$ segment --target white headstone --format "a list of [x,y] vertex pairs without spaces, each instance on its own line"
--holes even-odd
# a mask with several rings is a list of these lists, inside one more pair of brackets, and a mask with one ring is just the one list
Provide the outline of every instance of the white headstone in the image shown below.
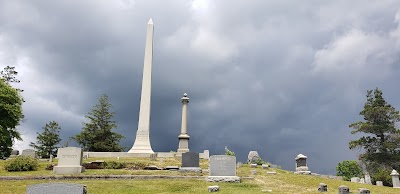
[[400,188],[400,186],[399,173],[395,170],[393,168],[393,170],[390,175],[392,176],[393,189],[394,188]]
[[370,175],[369,174],[365,174],[365,183],[368,184],[372,184]]
[[77,174],[82,172],[86,169],[80,165],[82,165],[82,159],[83,153],[81,148],[73,147],[66,147],[62,148],[58,148],[58,157],[59,158],[57,166],[54,166],[53,171],[54,174]]
[[360,182],[360,178],[358,177],[352,177],[351,180],[351,182],[354,182],[359,183]]

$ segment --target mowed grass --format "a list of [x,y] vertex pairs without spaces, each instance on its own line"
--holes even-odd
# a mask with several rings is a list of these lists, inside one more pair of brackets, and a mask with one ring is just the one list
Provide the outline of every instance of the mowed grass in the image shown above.
[[[40,183],[55,182],[77,183],[86,185],[89,193],[102,194],[111,194],[116,193],[120,194],[137,193],[208,193],[207,186],[216,185],[220,186],[220,193],[264,193],[268,190],[272,191],[267,193],[297,194],[306,193],[319,193],[317,189],[320,182],[328,184],[328,193],[338,193],[338,188],[341,184],[350,187],[350,192],[358,193],[358,188],[368,188],[373,194],[377,193],[382,194],[396,194],[400,193],[400,189],[396,189],[387,187],[380,187],[372,185],[354,183],[307,175],[296,175],[291,172],[278,169],[271,169],[265,170],[260,167],[256,168],[257,174],[251,175],[252,168],[245,164],[242,167],[237,169],[237,175],[243,178],[241,183],[213,183],[205,182],[203,178],[208,175],[205,173],[181,173],[174,171],[159,171],[137,170],[113,170],[109,169],[101,170],[88,170],[82,174],[112,175],[119,174],[124,174],[141,175],[145,174],[152,175],[168,175],[175,176],[196,175],[202,177],[199,179],[131,179],[127,180],[123,179],[103,180],[56,180],[52,181],[46,180],[0,181],[0,193],[4,194],[11,193],[22,194],[26,192],[27,185]],[[44,169],[48,162],[41,162],[38,171],[24,172],[8,172],[4,170],[4,161],[0,161],[0,176],[24,176],[47,175],[53,175],[52,172]],[[151,161],[147,158],[122,158],[118,161],[133,162],[140,162],[161,167],[170,166],[179,166],[180,161],[170,158],[165,158],[161,163],[158,158],[157,161]],[[115,158],[90,158],[86,161],[103,160],[108,161],[115,160]],[[207,160],[201,160],[201,167],[207,170]],[[276,171],[277,175],[267,174],[267,171]]]

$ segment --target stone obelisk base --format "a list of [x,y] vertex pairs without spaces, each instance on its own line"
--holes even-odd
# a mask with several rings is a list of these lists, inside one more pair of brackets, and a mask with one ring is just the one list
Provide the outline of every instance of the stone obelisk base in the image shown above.
[[179,145],[178,147],[177,154],[180,154],[181,156],[182,153],[189,152],[189,138],[191,137],[185,134],[180,134],[178,137],[179,141]]

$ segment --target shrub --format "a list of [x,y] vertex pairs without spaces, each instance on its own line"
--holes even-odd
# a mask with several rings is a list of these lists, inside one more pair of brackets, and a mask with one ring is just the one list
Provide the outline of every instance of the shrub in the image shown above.
[[391,172],[391,170],[387,169],[383,169],[381,168],[377,170],[376,173],[372,174],[371,177],[373,182],[380,181],[382,181],[384,186],[388,186],[392,187],[393,185],[392,181],[392,177],[390,176]]
[[108,161],[110,162],[105,162],[104,164],[104,168],[107,169],[122,169],[126,167],[127,166],[126,163],[113,161]]
[[91,162],[89,163],[83,163],[82,166],[86,168],[84,169],[104,169],[104,165],[103,163],[99,163]]
[[259,165],[266,164],[268,164],[260,158],[261,157],[256,156],[254,158],[253,156],[251,163]]
[[30,157],[31,156],[16,156],[18,157],[6,161],[4,168],[8,171],[33,171],[37,170],[39,164],[38,159]]
[[225,155],[234,156],[235,156],[235,153],[234,152],[229,150],[226,145],[225,148]]
[[336,175],[338,176],[342,176],[344,180],[348,181],[353,177],[362,177],[363,175],[362,169],[355,159],[354,161],[345,160],[338,164],[338,165],[336,168],[337,172]]
[[134,170],[136,170],[145,169],[143,168],[149,165],[144,163],[138,162],[130,162],[132,163],[127,163],[126,166],[127,169]]

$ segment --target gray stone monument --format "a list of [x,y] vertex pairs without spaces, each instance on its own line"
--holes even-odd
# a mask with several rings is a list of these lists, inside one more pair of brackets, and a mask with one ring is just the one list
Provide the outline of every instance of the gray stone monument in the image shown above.
[[357,193],[362,194],[370,194],[370,190],[365,188],[359,188],[359,192]]
[[209,176],[205,178],[207,182],[240,182],[240,177],[236,176],[236,157],[234,156],[222,155],[212,155],[214,156],[210,156],[209,167]]
[[153,55],[153,35],[154,27],[152,19],[150,19],[147,26],[147,30],[145,52],[144,63],[142,83],[142,87],[140,104],[139,117],[138,127],[135,141],[132,147],[127,153],[154,153],[151,147],[149,135],[150,126],[151,88],[152,61]]
[[56,174],[75,174],[82,173],[85,169],[82,165],[82,160],[83,152],[81,148],[73,147],[65,147],[63,148],[59,148],[58,151],[59,155],[58,156],[59,160],[58,161],[58,165],[53,167],[53,173]]
[[250,164],[256,162],[254,161],[260,158],[258,152],[256,151],[250,151],[248,155],[248,158],[247,163],[248,163]]
[[390,175],[392,176],[393,189],[394,188],[400,188],[399,173],[395,170],[393,168],[393,170]]
[[318,187],[318,192],[327,192],[328,188],[327,189],[327,184],[323,183],[320,183]]
[[358,177],[352,177],[351,180],[351,182],[359,183],[360,182],[360,178]]
[[350,190],[349,187],[345,186],[346,185],[341,185],[340,187],[339,185],[338,192],[340,194],[350,194]]
[[359,182],[359,183],[364,184],[365,184],[365,179],[363,178],[361,178]]
[[187,153],[182,153],[182,165],[180,169],[178,170],[181,172],[202,172],[201,168],[199,166],[199,153],[193,152],[185,152]]
[[28,185],[27,188],[26,194],[85,194],[87,193],[85,185],[68,183],[44,183],[40,184]]
[[11,153],[11,155],[15,155],[15,156],[19,155],[19,150],[12,150]]
[[372,184],[370,175],[367,173],[365,175],[365,183],[368,184]]
[[187,109],[189,101],[189,99],[187,93],[184,93],[182,99],[181,97],[182,105],[182,113],[181,128],[181,132],[179,136],[178,135],[179,143],[177,153],[178,154],[182,153],[189,152],[189,139],[190,137],[187,132]]
[[304,154],[301,154],[297,155],[295,159],[296,163],[296,169],[295,174],[311,174],[311,171],[309,171],[306,161],[307,160],[307,156],[303,155]]
[[21,155],[24,156],[29,156],[35,158],[37,157],[36,152],[35,150],[31,149],[26,149],[22,151]]
[[383,186],[383,182],[381,181],[376,181],[376,186]]

